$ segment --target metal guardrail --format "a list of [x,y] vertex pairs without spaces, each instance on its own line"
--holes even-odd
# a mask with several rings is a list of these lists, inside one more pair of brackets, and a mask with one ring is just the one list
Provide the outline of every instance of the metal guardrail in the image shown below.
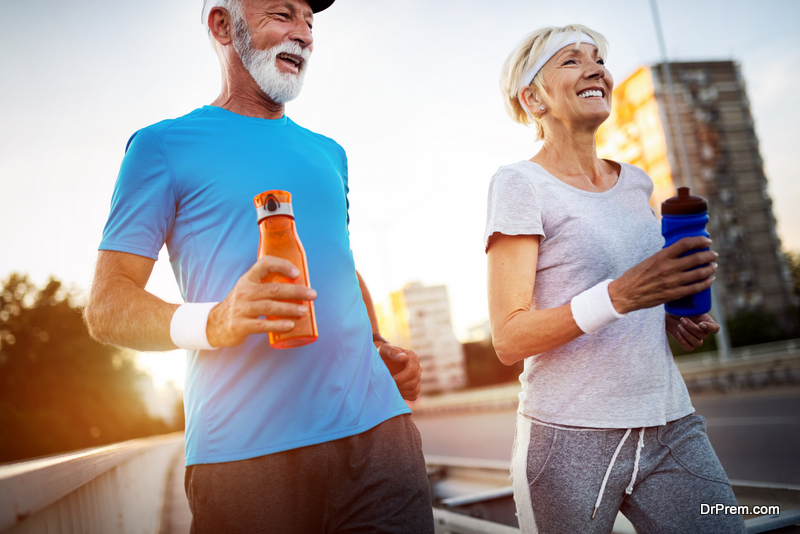
[[441,509],[433,508],[434,522],[434,528],[435,534],[520,534],[520,529],[492,522]]
[[732,349],[730,358],[723,360],[718,352],[701,353],[695,356],[683,356],[677,359],[678,367],[690,392],[713,391],[728,392],[746,389],[755,389],[779,386],[800,386],[800,339],[791,340]]
[[[769,358],[778,360],[800,355],[800,338],[794,339],[742,347],[731,348],[728,361]],[[694,364],[710,365],[726,361],[722,359],[722,355],[717,351],[708,351],[710,352],[699,353],[695,355],[688,355],[679,357],[680,366],[689,368]]]
[[[508,462],[435,456],[425,456],[432,489],[437,534],[507,534],[518,533],[512,487],[508,485]],[[790,532],[782,529],[800,524],[800,486],[761,483],[732,480],[731,484],[740,506],[748,506],[751,510],[756,506],[778,506],[782,510],[779,514],[745,518],[746,534],[757,534],[765,532]],[[634,526],[619,513],[613,528],[613,534],[635,534]]]
[[[0,466],[0,532],[7,534],[52,532],[155,533],[161,529],[169,471],[182,451],[184,435],[176,433],[120,443],[104,447]],[[428,456],[426,460],[434,497],[435,530],[437,534],[517,534],[513,493],[508,485],[508,461]],[[740,505],[780,506],[782,511],[777,515],[750,518],[746,522],[748,534],[777,531],[781,528],[800,524],[800,486],[778,485],[731,481]],[[620,515],[614,527],[614,533],[623,534],[633,532],[631,524]]]
[[[779,515],[772,515],[755,518],[746,521],[746,534],[759,534],[773,531],[778,531],[778,529],[785,534],[790,534],[785,528],[800,525],[800,507],[786,511],[782,511]],[[800,531],[800,527],[794,531]]]
[[[689,356],[681,356],[675,360],[690,392],[715,391],[727,392],[778,386],[800,386],[800,339],[789,340],[732,349],[728,360],[723,360],[718,352],[713,351]],[[415,416],[419,416],[479,411],[512,410],[518,408],[518,395],[522,386],[517,382],[495,386],[451,392],[445,395],[422,397],[411,406]]]
[[156,533],[160,530],[169,470],[183,449],[183,432],[134,440],[97,448],[0,466],[0,532],[6,534],[56,532],[121,533]]
[[[521,534],[520,528],[505,525],[441,509],[435,508],[433,510],[436,534]],[[759,534],[773,532],[779,532],[786,534],[800,530],[800,508],[784,511],[777,515],[762,516],[745,521],[745,534]],[[612,534],[635,534],[634,527],[618,519],[613,528]],[[786,530],[794,526],[798,528],[791,530]]]

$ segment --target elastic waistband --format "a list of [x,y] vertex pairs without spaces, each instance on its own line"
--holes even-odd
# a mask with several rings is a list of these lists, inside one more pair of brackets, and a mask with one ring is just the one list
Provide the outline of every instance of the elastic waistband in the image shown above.
[[542,421],[522,413],[518,414],[530,420],[533,424],[567,431],[584,432],[600,432],[623,431],[628,429],[622,428],[605,428],[583,427],[579,427],[556,424]]

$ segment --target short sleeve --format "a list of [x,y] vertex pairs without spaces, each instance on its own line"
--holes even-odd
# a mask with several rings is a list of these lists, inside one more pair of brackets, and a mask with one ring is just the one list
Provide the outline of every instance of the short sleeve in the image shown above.
[[159,251],[169,236],[174,223],[177,203],[173,179],[159,139],[155,133],[145,129],[134,134],[129,142],[119,173],[112,198],[110,213],[104,229],[99,249],[124,252],[138,255],[157,260]]
[[488,250],[489,239],[495,232],[507,235],[540,235],[545,238],[542,221],[542,214],[538,195],[532,181],[514,170],[504,167],[497,171],[490,183],[488,195],[487,216],[484,240],[485,251]]

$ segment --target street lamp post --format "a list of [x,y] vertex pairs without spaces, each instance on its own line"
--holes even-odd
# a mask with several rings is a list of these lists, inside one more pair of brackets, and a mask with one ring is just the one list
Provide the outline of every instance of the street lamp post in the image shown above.
[[[683,177],[687,186],[694,190],[694,184],[679,111],[674,89],[670,64],[669,63],[656,0],[650,0],[651,8],[662,59],[662,74],[667,100],[667,115],[671,120],[673,126],[672,130],[678,150],[679,158]],[[728,360],[730,356],[730,343],[723,310],[720,304],[716,288],[711,286],[712,307],[715,312],[716,319],[720,326],[720,330],[716,337],[719,353],[722,360]]]

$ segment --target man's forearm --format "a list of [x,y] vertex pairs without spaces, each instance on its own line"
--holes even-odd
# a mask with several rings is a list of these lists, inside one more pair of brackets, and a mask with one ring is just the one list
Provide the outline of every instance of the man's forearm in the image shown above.
[[171,317],[178,305],[167,303],[144,290],[130,289],[119,289],[112,295],[107,295],[102,298],[91,299],[85,311],[85,316],[91,335],[100,342],[143,351],[164,351],[173,350],[177,348],[171,340],[169,328]]
[[365,283],[357,270],[356,272],[359,284],[362,295],[372,328],[373,334],[379,334],[380,331],[372,299],[369,291]]
[[177,349],[170,337],[170,322],[173,314],[178,305],[167,303],[143,289],[152,270],[153,260],[123,253],[101,252],[98,258],[95,277],[87,306],[84,312],[84,318],[92,336],[100,342],[143,351],[164,351]]

